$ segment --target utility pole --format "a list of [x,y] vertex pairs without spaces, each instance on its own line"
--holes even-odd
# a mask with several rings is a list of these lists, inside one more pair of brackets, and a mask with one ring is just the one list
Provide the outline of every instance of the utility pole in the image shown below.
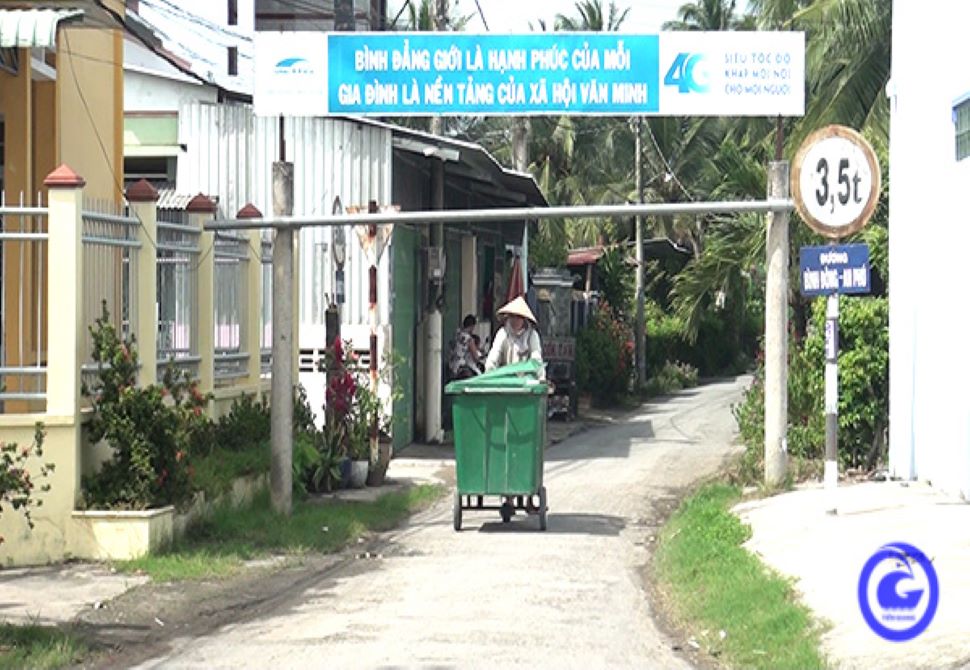
[[[271,444],[271,459],[270,482],[272,507],[278,513],[289,515],[292,509],[292,433],[294,389],[293,374],[294,321],[293,314],[294,230],[288,227],[275,228],[272,256],[273,293],[272,310]],[[274,217],[293,216],[293,163],[285,161],[284,121],[281,115],[279,124],[280,146],[280,160],[272,164],[273,208]]]
[[[765,360],[765,483],[772,487],[780,485],[785,478],[787,466],[788,362],[788,283],[789,261],[789,212],[774,211],[768,215],[766,239]],[[768,200],[786,200],[789,196],[789,164],[785,161],[774,161],[769,164]]]
[[[425,331],[425,440],[431,443],[438,443],[443,440],[442,419],[443,337],[443,321],[440,307],[444,274],[434,279],[430,275],[431,256],[426,261],[429,266],[429,280],[433,281]],[[431,178],[432,186],[431,208],[436,210],[444,208],[444,162],[435,158],[432,162]],[[430,226],[429,250],[437,263],[444,263],[444,223],[435,223]],[[449,12],[449,0],[436,0],[434,22],[436,31],[446,31]],[[440,136],[443,132],[443,118],[439,115],[431,117],[430,129],[431,135]]]
[[[528,117],[518,117],[513,121],[512,142],[513,164],[516,170],[527,173],[529,164],[529,137],[531,130],[531,125]],[[522,243],[521,266],[524,292],[528,293],[529,233],[529,222],[525,221]]]
[[[635,218],[636,270],[635,281],[636,305],[634,330],[635,336],[635,350],[636,382],[638,389],[646,383],[646,364],[644,312],[645,308],[644,283],[643,222],[642,217],[638,214]],[[635,120],[635,178],[638,203],[643,204],[644,200],[644,188],[642,170],[642,117],[638,116]]]

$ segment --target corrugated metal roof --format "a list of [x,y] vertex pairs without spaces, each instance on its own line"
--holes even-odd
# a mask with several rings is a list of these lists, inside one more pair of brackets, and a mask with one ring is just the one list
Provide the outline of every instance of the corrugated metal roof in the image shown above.
[[166,210],[173,210],[184,211],[190,200],[191,201],[195,194],[178,193],[175,189],[167,188],[162,188],[158,190],[159,198],[157,204],[157,209]]
[[54,48],[56,44],[57,26],[62,21],[74,19],[84,16],[84,11],[80,9],[67,9],[63,10],[45,9],[0,10],[0,48]]

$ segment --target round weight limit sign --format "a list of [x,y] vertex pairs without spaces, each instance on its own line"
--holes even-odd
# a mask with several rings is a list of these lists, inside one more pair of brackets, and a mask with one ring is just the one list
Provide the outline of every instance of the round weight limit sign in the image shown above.
[[805,222],[818,233],[832,239],[839,239],[855,233],[865,225],[876,208],[880,191],[880,170],[875,153],[867,141],[857,132],[847,127],[832,125],[813,132],[800,147],[793,162],[791,188],[797,211]]

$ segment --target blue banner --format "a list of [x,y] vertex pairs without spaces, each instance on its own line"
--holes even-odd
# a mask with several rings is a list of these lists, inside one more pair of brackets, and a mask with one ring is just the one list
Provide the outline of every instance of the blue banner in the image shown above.
[[849,244],[811,247],[801,247],[800,252],[800,267],[801,289],[804,296],[816,296],[836,294],[866,294],[871,291],[870,278],[869,251],[866,244]]
[[328,34],[329,113],[342,114],[428,115],[437,113],[480,115],[509,114],[548,114],[566,110],[572,113],[597,114],[633,114],[658,110],[658,67],[659,41],[657,35],[585,34],[474,35],[413,33],[409,34]]

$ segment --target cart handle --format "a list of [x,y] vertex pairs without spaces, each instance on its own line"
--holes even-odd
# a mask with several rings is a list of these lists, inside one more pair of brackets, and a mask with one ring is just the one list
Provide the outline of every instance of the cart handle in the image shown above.
[[516,395],[536,395],[531,391],[525,391],[521,389],[489,388],[466,388],[461,390],[463,394],[493,394],[497,395],[501,394]]

